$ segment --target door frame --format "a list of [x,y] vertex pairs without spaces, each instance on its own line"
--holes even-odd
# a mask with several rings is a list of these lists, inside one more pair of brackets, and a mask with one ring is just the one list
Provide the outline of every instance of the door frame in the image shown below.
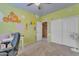
[[[47,22],[47,41],[49,41],[49,24],[50,24],[48,20],[45,20],[41,22],[36,22],[38,23],[36,24],[41,23],[40,27],[41,27],[43,22]],[[37,36],[37,33],[38,35],[39,33],[41,37],[40,38],[42,38],[41,41],[43,39],[42,35],[42,32],[41,35],[38,31],[37,29],[36,32],[36,37],[37,37],[36,40],[39,41],[39,38],[38,40],[39,36]],[[42,27],[40,31],[41,33],[42,31]],[[38,26],[37,27],[38,29]]]

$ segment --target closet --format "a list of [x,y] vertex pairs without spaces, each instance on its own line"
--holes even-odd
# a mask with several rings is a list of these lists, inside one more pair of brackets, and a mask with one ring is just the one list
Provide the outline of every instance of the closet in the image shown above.
[[78,34],[78,25],[79,17],[78,16],[74,16],[72,17],[68,17],[60,19],[55,19],[51,21],[50,30],[51,28],[51,42],[53,42],[64,45],[72,47],[77,47],[77,41],[74,37],[73,39],[73,35]]

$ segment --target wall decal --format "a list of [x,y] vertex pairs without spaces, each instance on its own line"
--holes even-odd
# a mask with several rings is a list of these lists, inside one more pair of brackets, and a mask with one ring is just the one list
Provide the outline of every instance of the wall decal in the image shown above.
[[13,12],[10,12],[8,16],[4,17],[3,16],[3,21],[6,22],[13,22],[20,23],[21,21],[17,15]]
[[35,26],[36,22],[35,20],[32,20],[31,23],[32,26]]
[[8,19],[8,17],[3,17],[3,21],[5,22],[9,22]]
[[32,25],[30,25],[32,29],[33,28],[35,31],[36,29],[36,21],[34,20],[32,20],[30,24]]
[[22,31],[24,30],[24,25],[22,24],[17,24],[16,27],[16,29],[20,29],[18,30]]

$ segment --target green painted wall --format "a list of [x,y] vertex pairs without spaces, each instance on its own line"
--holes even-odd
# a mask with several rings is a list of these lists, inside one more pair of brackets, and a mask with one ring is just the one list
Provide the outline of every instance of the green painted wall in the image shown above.
[[48,14],[41,17],[40,16],[40,20],[44,20],[46,17],[48,20],[59,19],[60,18],[72,16],[79,15],[79,4],[76,4],[72,6],[67,8],[61,9],[55,12],[52,12]]
[[[28,44],[36,42],[35,41],[35,31],[31,26],[30,28],[30,23],[32,20],[36,20],[35,16],[33,16],[35,15],[31,13],[26,11],[26,10],[21,9],[19,8],[15,8],[17,7],[10,5],[12,4],[0,4],[0,12],[4,15],[2,16],[6,16],[12,11],[14,11],[16,14],[25,16],[25,18],[23,19],[21,19],[21,25],[22,23],[25,27],[27,23],[28,28],[27,26],[27,30],[26,28],[22,31],[17,30],[16,27],[16,23],[10,23],[12,22],[7,23],[3,22],[0,22],[0,34],[5,34],[3,33],[12,32],[10,33],[14,32],[17,32],[18,31],[24,34],[25,35],[24,40],[24,44]],[[30,38],[30,36],[31,36],[31,37]]]

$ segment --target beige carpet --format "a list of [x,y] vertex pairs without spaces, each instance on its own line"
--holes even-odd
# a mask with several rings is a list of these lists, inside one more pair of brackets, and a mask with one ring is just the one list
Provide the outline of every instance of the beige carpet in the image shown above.
[[[79,56],[79,53],[73,52],[71,51],[69,47],[61,45],[54,43],[50,43],[45,40],[41,40],[43,41],[40,41],[34,44],[27,46],[25,46],[21,53],[17,54],[20,56]],[[19,50],[19,52],[20,52],[20,51]]]

